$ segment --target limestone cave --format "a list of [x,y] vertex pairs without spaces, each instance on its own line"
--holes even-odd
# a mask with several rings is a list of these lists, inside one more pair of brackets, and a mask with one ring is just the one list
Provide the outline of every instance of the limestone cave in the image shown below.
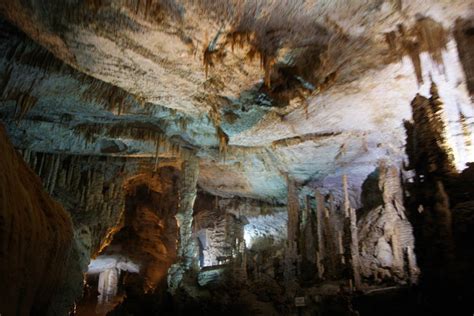
[[0,316],[265,315],[309,316],[474,315],[474,0],[0,0]]

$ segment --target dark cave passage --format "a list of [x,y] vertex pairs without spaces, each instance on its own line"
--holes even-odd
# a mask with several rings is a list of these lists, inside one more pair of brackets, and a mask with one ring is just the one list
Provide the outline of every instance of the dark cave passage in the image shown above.
[[99,315],[106,315],[126,298],[135,295],[144,295],[151,292],[161,293],[167,290],[167,274],[170,267],[176,260],[178,229],[175,217],[178,207],[178,196],[174,195],[179,175],[178,171],[172,167],[162,167],[155,172],[140,174],[125,180],[125,210],[120,225],[116,227],[109,244],[103,246],[101,250],[89,265],[85,282],[85,293],[83,301],[77,304],[76,309],[78,315],[88,315],[92,313]]

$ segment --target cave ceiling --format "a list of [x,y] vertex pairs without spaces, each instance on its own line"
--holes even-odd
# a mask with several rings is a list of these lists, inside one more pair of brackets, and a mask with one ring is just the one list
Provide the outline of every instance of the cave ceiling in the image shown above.
[[223,196],[239,195],[264,199],[285,200],[287,175],[306,185],[337,182],[344,173],[359,185],[381,160],[403,161],[405,136],[403,120],[411,118],[410,102],[418,92],[427,93],[430,77],[437,81],[444,102],[461,108],[471,104],[452,35],[448,34],[441,48],[444,67],[437,58],[436,47],[421,48],[421,73],[417,73],[408,57],[393,48],[387,35],[401,25],[409,30],[426,22],[449,31],[457,18],[468,16],[474,10],[472,1],[458,0],[407,1],[397,0],[348,1],[298,0],[292,1],[120,0],[55,1],[49,0],[0,0],[0,45],[0,114],[15,145],[39,151],[80,154],[154,157],[160,143],[159,157],[195,154],[200,158],[199,186],[206,191]]

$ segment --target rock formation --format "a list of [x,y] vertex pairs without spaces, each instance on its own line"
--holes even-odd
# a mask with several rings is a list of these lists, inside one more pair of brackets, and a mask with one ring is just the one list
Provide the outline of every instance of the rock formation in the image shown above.
[[0,297],[0,313],[7,315],[45,314],[53,308],[54,296],[58,294],[62,280],[66,278],[68,272],[65,268],[71,254],[73,237],[72,223],[69,215],[60,204],[53,200],[43,188],[38,177],[25,163],[9,141],[4,128],[0,124],[0,150],[2,154],[0,162],[0,194],[1,207],[0,220],[1,251],[0,262],[0,280],[3,285]]
[[367,203],[360,212],[362,213],[359,222],[359,239],[361,251],[361,271],[364,278],[371,279],[376,282],[393,283],[417,283],[419,271],[414,256],[415,245],[413,235],[412,227],[408,219],[404,205],[403,181],[400,177],[401,171],[395,167],[382,164],[364,182],[363,201]]
[[[128,315],[178,314],[320,315],[357,315],[450,312],[441,303],[469,306],[473,256],[470,244],[472,221],[474,141],[472,20],[474,7],[472,0],[412,0],[337,1],[167,0],[0,0],[0,118],[11,146],[0,153],[3,169],[0,180],[0,233],[14,237],[1,239],[0,275],[18,286],[0,301],[9,313]],[[28,248],[29,229],[39,236]],[[31,260],[37,269],[24,272]]]

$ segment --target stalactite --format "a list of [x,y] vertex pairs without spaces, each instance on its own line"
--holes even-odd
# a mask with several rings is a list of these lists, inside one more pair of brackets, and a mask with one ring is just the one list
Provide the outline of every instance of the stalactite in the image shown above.
[[[96,251],[107,234],[109,227],[116,226],[121,215],[124,201],[121,185],[125,173],[118,177],[110,178],[107,174],[118,172],[127,161],[122,162],[115,158],[111,164],[107,157],[105,161],[101,157],[87,156],[68,156],[61,154],[48,154],[25,150],[25,155],[30,157],[27,162],[32,166],[37,161],[36,165],[39,170],[45,189],[52,193],[62,192],[56,197],[70,206],[73,200],[74,208],[69,210],[75,223],[79,221],[90,228],[94,236],[92,250]],[[87,213],[93,210],[96,215],[96,220]],[[66,195],[71,196],[65,202],[60,199]]]
[[219,142],[219,153],[224,157],[224,161],[227,151],[227,146],[229,141],[229,137],[227,135],[222,129],[219,125],[216,129],[217,131],[217,135]]
[[440,23],[428,17],[422,17],[416,21],[413,31],[421,45],[421,49],[424,51],[427,51],[433,61],[439,66],[443,66],[444,62],[443,61],[442,52],[446,50],[446,46],[448,41],[448,33],[443,27]]
[[408,272],[409,274],[410,284],[415,284],[418,282],[419,270],[416,261],[416,257],[412,247],[407,246],[406,250],[406,254],[408,265]]
[[45,154],[42,154],[41,157],[40,166],[38,170],[38,175],[41,177],[43,174],[43,168],[45,160]]
[[202,53],[203,57],[203,63],[205,70],[206,78],[208,77],[209,69],[215,66],[216,62],[221,62],[225,56],[225,51],[221,48],[217,47],[217,43],[221,35],[221,29],[216,34],[211,41],[206,41],[207,44],[205,45]]
[[54,163],[54,156],[52,155],[47,154],[46,157],[45,172],[45,176],[46,176],[43,182],[43,184],[47,192],[50,193],[49,190],[51,184],[52,178],[53,169]]
[[[100,134],[113,138],[129,138],[137,140],[152,142],[155,147],[155,159],[162,153],[167,154],[183,159],[189,158],[193,149],[184,148],[178,144],[172,139],[167,138],[162,129],[154,124],[139,122],[118,122],[120,123],[104,124],[82,124],[74,127],[75,132],[84,136],[87,142],[94,142]],[[224,133],[220,137],[221,142],[220,146],[221,152],[225,153],[227,149],[228,136]]]
[[453,33],[457,46],[458,54],[465,73],[466,79],[467,87],[472,99],[474,99],[474,40],[472,34],[474,27],[474,18],[467,19],[459,18],[456,21],[454,28]]
[[87,82],[86,89],[82,92],[81,96],[84,101],[89,102],[97,102],[104,105],[104,108],[108,111],[113,112],[120,116],[122,114],[128,112],[135,102],[138,103],[138,98],[121,89],[117,87],[104,82],[94,80],[94,81]]
[[51,183],[49,189],[50,194],[53,194],[54,192],[55,187],[58,180],[58,175],[60,164],[62,158],[60,154],[56,154],[55,157],[54,165],[52,174]]
[[78,125],[74,128],[76,132],[82,134],[88,142],[92,142],[96,139],[98,135],[105,135],[112,138],[128,138],[145,141],[153,142],[155,146],[155,157],[159,156],[162,153],[166,153],[176,157],[185,158],[190,156],[190,149],[186,149],[167,138],[161,129],[152,124],[133,122],[131,123],[99,124],[90,124]]
[[405,26],[400,24],[397,32],[392,31],[385,34],[385,38],[390,50],[397,60],[401,60],[402,56],[406,54],[410,57],[414,67],[417,80],[419,84],[423,84],[423,74],[420,56],[421,52],[427,52],[435,64],[443,70],[444,64],[442,54],[446,49],[448,40],[448,33],[441,24],[429,17],[422,17],[417,19],[413,27],[407,30]]
[[17,96],[16,101],[16,103],[15,120],[20,121],[24,118],[27,113],[35,106],[38,100],[37,98],[27,93],[21,93]]
[[[264,88],[276,98],[287,101],[301,95],[301,90],[309,90],[305,82],[311,85],[319,85],[319,89],[322,90],[332,83],[338,72],[338,68],[341,64],[341,57],[335,62],[333,50],[345,47],[344,51],[348,51],[355,44],[352,39],[342,27],[327,17],[324,25],[308,19],[304,15],[285,21],[288,7],[276,6],[267,12],[264,5],[254,4],[249,2],[245,5],[236,3],[236,7],[221,13],[226,15],[230,12],[236,12],[235,16],[231,17],[231,27],[223,39],[219,41],[218,45],[207,44],[203,53],[206,70],[218,60],[222,60],[227,46],[233,51],[236,45],[247,50],[245,61],[253,62],[255,58],[259,59],[263,75]],[[306,25],[301,29],[286,32],[281,30],[294,27],[293,21]],[[282,52],[286,52],[286,56],[291,57],[291,62],[282,62]],[[301,8],[293,8],[293,15],[299,16]],[[292,53],[295,48],[299,49],[297,53]],[[338,44],[331,45],[331,39]],[[302,80],[293,80],[297,77]]]

